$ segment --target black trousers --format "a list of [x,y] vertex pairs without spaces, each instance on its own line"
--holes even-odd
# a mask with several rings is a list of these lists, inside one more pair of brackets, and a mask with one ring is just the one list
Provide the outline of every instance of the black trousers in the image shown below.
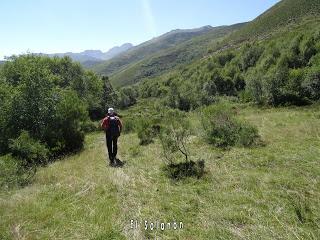
[[110,161],[114,161],[116,157],[117,153],[117,143],[118,137],[113,137],[106,135],[106,140],[108,152],[109,158]]

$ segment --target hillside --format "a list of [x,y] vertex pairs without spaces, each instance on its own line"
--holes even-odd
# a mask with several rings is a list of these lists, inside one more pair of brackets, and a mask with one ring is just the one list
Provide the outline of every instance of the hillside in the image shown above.
[[[298,108],[261,109],[242,106],[239,111],[240,115],[258,127],[266,146],[254,148],[236,148],[226,151],[216,149],[208,145],[198,136],[193,136],[192,141],[193,158],[205,158],[207,174],[201,179],[192,178],[178,182],[168,179],[162,172],[163,163],[160,145],[158,141],[148,146],[139,146],[136,134],[125,134],[119,138],[119,156],[122,161],[126,161],[125,168],[114,168],[106,167],[106,151],[104,135],[100,133],[87,135],[85,149],[80,153],[66,158],[39,170],[34,183],[22,189],[16,189],[0,193],[0,239],[140,239],[148,238],[169,239],[315,239],[319,236],[320,197],[319,180],[320,173],[319,150],[320,119],[319,105],[302,109]],[[130,229],[130,219],[141,221],[182,221],[185,228],[178,230],[143,230],[144,225],[137,229]],[[190,114],[193,123],[198,124],[198,116]]]
[[150,78],[158,76],[172,70],[177,67],[181,67],[190,63],[204,56],[208,53],[209,47],[213,45],[231,32],[242,27],[245,24],[234,24],[236,25],[229,26],[217,27],[202,35],[194,37],[189,40],[176,45],[164,50],[162,50],[151,55],[134,64],[131,64],[124,69],[111,75],[110,79],[114,86],[121,86],[130,85],[141,81],[145,78]]
[[[229,26],[213,28],[208,26],[199,29],[183,30],[175,30],[137,46],[129,51],[107,62],[97,65],[92,68],[95,72],[111,76],[111,81],[117,86],[121,86],[134,83],[142,77],[153,75],[155,70],[150,68],[150,66],[157,66],[157,74],[161,74],[165,70],[181,63],[189,62],[193,59],[202,55],[207,50],[206,45],[227,34],[242,25],[235,25],[233,26]],[[121,78],[119,82],[113,78],[117,79]],[[171,66],[166,66],[167,63]],[[123,74],[126,77],[122,77]]]
[[[319,30],[320,18],[320,9],[315,1],[305,1],[285,0],[272,8],[252,22],[247,24],[238,30],[212,45],[207,55],[203,58],[184,65],[180,68],[172,69],[159,76],[146,78],[138,87],[141,98],[151,97],[161,99],[160,101],[168,106],[187,111],[215,102],[215,98],[219,96],[227,96],[234,97],[241,101],[270,105],[304,105],[320,99],[317,89],[319,85],[320,34]],[[261,30],[268,23],[268,19],[275,19],[279,16],[285,16],[286,12],[296,21],[292,23],[285,22],[277,28],[266,30],[262,34]],[[249,32],[246,40],[236,40],[242,33]],[[303,14],[296,10],[304,6]],[[116,80],[120,82],[122,78],[115,76]],[[256,35],[255,31],[264,35]],[[124,75],[123,80],[129,77]]]
[[315,17],[320,15],[320,0],[281,0],[281,1],[268,10],[238,31],[232,34],[225,42],[236,41],[242,41],[244,40],[258,38],[258,37],[263,38],[270,36],[274,32],[278,30],[292,26],[293,27],[298,24],[304,19],[310,18],[311,20]]
[[109,75],[114,86],[124,86],[133,84],[139,82],[145,78],[151,78],[162,75],[175,69],[175,67],[189,64],[193,61],[207,54],[208,50],[212,52],[220,52],[232,48],[239,48],[244,41],[251,41],[267,39],[278,33],[280,34],[285,33],[302,25],[308,25],[308,22],[312,23],[320,14],[320,2],[315,0],[305,0],[301,1],[295,0],[283,0],[252,21],[247,24],[242,24],[231,26],[231,28],[221,28],[213,29],[209,32],[200,36],[194,37],[187,41],[165,50],[159,51],[149,56],[140,53],[137,60],[124,56],[105,63],[94,66],[93,69],[99,73]]
[[135,47],[129,51],[119,56],[111,61],[106,62],[98,65],[93,68],[93,70],[99,73],[107,75],[111,75],[115,72],[120,70],[131,64],[135,63],[151,54],[155,53],[163,49],[166,49],[178,43],[188,40],[194,36],[196,36],[208,31],[212,28],[208,26],[203,28],[197,29],[193,31],[189,30],[190,31],[184,31],[174,30],[161,36],[148,41],[141,44]]

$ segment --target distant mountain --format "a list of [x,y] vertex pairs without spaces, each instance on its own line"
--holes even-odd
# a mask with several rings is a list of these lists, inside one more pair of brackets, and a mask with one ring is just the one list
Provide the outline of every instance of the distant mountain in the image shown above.
[[130,43],[126,43],[122,45],[112,48],[106,52],[102,52],[101,50],[86,50],[82,52],[78,53],[69,52],[63,53],[59,53],[49,54],[41,53],[41,55],[45,55],[51,57],[57,56],[60,57],[68,56],[74,60],[74,61],[78,61],[86,67],[90,67],[103,61],[108,60],[128,50],[134,46]]
[[243,26],[245,24],[237,24],[232,26],[225,26],[217,27],[205,26],[200,28],[181,30],[182,29],[173,30],[156,38],[141,44],[119,55],[108,61],[105,61],[96,65],[93,65],[92,69],[98,73],[110,76],[111,82],[116,86],[123,86],[136,83],[147,77],[151,77],[159,75],[179,65],[189,63],[194,60],[200,58],[206,54],[208,50],[208,46],[235,30]]
[[104,53],[103,58],[104,60],[108,60],[126,51],[127,51],[133,47],[134,46],[130,43],[126,43],[120,46],[120,47],[118,46],[111,48],[108,52]]

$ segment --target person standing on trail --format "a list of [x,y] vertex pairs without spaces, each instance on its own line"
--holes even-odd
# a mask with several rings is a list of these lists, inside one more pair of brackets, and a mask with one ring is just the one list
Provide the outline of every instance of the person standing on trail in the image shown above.
[[101,125],[104,130],[105,130],[106,136],[106,141],[108,152],[110,162],[110,166],[114,166],[116,164],[117,158],[116,160],[117,150],[117,141],[119,136],[120,136],[122,129],[122,123],[120,119],[115,112],[113,108],[109,108],[107,116],[103,119]]

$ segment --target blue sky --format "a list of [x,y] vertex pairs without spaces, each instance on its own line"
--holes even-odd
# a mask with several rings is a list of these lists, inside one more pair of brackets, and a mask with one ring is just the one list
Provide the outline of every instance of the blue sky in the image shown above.
[[1,34],[0,41],[0,57],[29,52],[39,52],[52,53],[72,51],[79,52],[88,49],[100,49],[105,51],[114,46],[129,42],[135,45],[174,29],[180,29],[200,27],[206,25],[216,26],[232,24],[251,20],[275,4],[279,0],[267,0],[261,1],[251,0],[148,0],[0,0],[0,30]]

